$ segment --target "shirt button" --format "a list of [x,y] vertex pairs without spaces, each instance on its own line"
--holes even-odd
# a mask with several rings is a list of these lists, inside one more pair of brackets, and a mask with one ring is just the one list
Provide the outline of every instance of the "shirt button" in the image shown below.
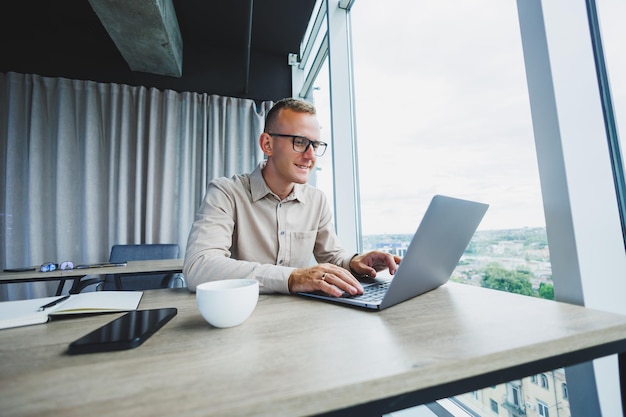
[[279,262],[279,265],[281,265],[283,264],[283,260],[281,260],[283,259],[279,260],[278,264]]
[[285,235],[285,231],[281,231],[280,234],[281,235]]

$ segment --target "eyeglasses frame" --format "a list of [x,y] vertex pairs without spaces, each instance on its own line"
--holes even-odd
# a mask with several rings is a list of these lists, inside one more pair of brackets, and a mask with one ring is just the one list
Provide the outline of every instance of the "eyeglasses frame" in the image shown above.
[[[298,135],[265,132],[269,135],[274,137],[291,138],[292,140],[292,147],[295,152],[301,153],[305,153],[309,148],[309,147],[313,147],[314,153],[317,156],[323,156],[325,153],[328,146],[327,142],[319,141],[314,141],[306,137]],[[303,151],[297,151],[295,143],[296,138],[302,139],[308,141],[307,145]],[[322,147],[321,153],[318,154],[318,148]]]

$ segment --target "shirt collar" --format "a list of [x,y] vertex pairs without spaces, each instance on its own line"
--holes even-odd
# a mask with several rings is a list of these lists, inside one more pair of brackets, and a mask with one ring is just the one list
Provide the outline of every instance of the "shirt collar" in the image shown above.
[[[258,164],[254,171],[250,175],[250,185],[252,198],[255,202],[263,198],[268,194],[275,195],[267,185],[264,179],[261,171],[265,167],[266,161],[264,160]],[[295,184],[293,190],[285,200],[287,201],[296,200],[305,203],[305,196],[304,189],[307,184]]]

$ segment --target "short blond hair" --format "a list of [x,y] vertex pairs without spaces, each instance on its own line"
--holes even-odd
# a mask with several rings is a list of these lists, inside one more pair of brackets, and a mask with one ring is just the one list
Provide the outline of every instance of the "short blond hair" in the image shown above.
[[270,133],[278,127],[276,126],[281,110],[287,109],[295,112],[316,115],[316,109],[314,105],[308,102],[302,100],[291,98],[285,98],[276,102],[267,115],[265,122],[265,126],[264,130],[266,133]]

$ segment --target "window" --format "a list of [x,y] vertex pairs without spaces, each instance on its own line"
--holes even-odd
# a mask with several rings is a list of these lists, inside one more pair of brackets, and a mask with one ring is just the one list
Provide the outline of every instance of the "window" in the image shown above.
[[540,377],[541,384],[540,384],[542,388],[547,389],[545,390],[549,389],[549,385],[548,378],[546,374],[541,374]]
[[550,263],[522,50],[515,3],[492,0],[460,4],[454,1],[426,2],[400,0],[392,6],[376,0],[358,0],[351,12],[353,46],[361,221],[364,251],[384,247],[394,247],[398,254],[407,246],[432,196],[442,194],[490,203],[490,207],[472,242],[472,253],[466,253],[451,278],[456,281],[501,289],[513,287],[498,278],[520,281],[519,291],[526,295],[540,295],[553,298]]
[[491,399],[490,400],[490,405],[491,411],[492,411],[496,414],[498,414],[498,404],[495,400]]
[[537,375],[533,375],[530,377],[530,381],[535,384],[539,384],[538,383]]
[[[527,295],[538,295],[541,289],[550,294],[552,276],[547,242],[520,32],[515,2],[489,0],[467,3],[446,0],[434,2],[417,2],[413,0],[398,0],[392,5],[376,0],[357,0],[351,12],[361,218],[364,251],[384,247],[400,252],[409,242],[433,194],[443,194],[490,203],[490,207],[473,241],[482,236],[479,256],[464,256],[452,279],[471,284],[496,283],[495,274],[521,281]],[[514,388],[507,401],[519,408],[524,405],[519,388]],[[533,230],[540,245],[529,246],[529,235],[517,232]],[[488,256],[494,265],[490,271],[484,259]]]
[[547,404],[543,402],[538,400],[537,405],[538,415],[544,417],[549,417],[549,411],[548,406]]
[[545,226],[543,215],[524,67],[515,3],[486,0],[464,4],[453,1],[427,2],[400,0],[392,6],[376,0],[359,0],[352,9],[352,25],[360,191],[363,235],[398,233],[413,234],[420,219],[419,209],[424,208],[435,192],[490,202],[491,206],[481,225],[481,229],[501,229]]
[[562,397],[564,400],[568,400],[569,397],[568,394],[567,384],[566,383],[562,383],[561,386],[561,391]]
[[520,408],[522,404],[521,399],[522,398],[521,394],[521,390],[519,386],[514,385],[510,383],[507,384],[508,388],[507,392],[508,390],[508,402],[514,405],[515,407]]

